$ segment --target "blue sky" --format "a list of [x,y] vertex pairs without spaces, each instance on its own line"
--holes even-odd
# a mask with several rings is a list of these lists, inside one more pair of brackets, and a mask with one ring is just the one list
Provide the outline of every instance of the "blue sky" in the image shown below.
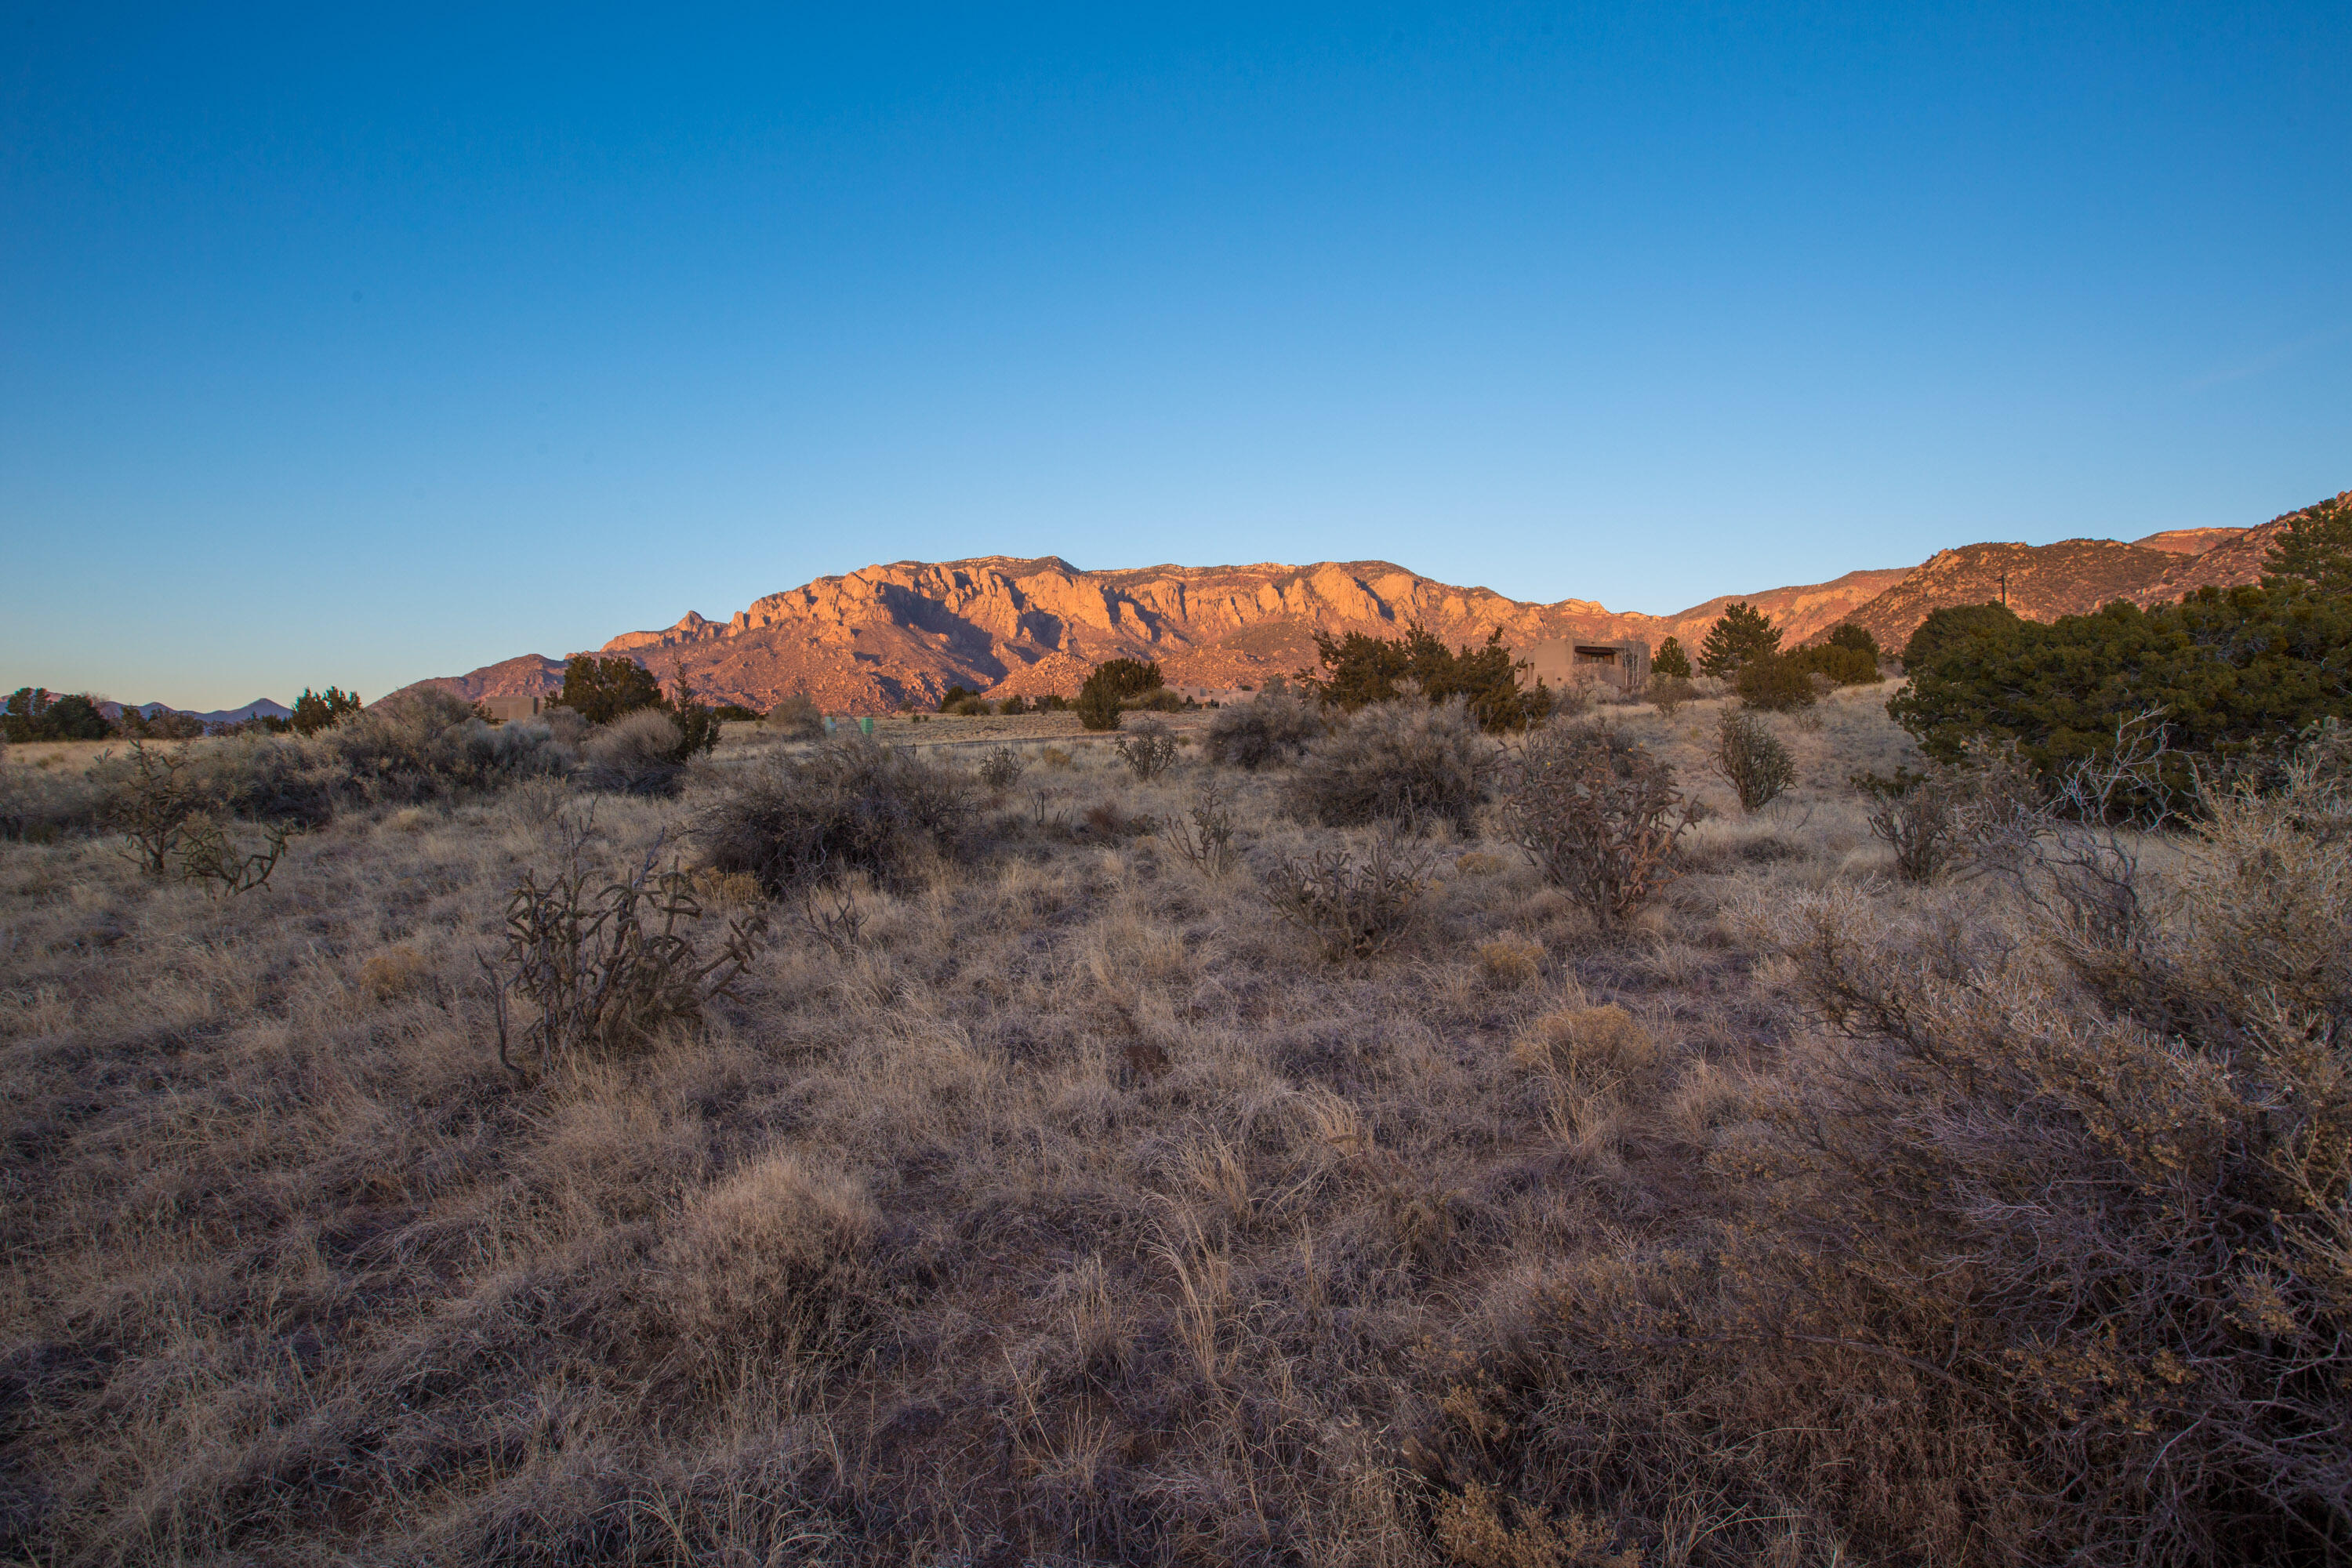
[[881,560],[1055,552],[1085,566],[1384,557],[1444,580],[1646,610],[1920,558],[1947,544],[2253,522],[2352,483],[2352,121],[2340,110],[2352,16],[2345,5],[1376,7],[181,8],[17,5],[0,14],[0,678],[205,708],[334,681],[367,694],[528,650],[555,654]]

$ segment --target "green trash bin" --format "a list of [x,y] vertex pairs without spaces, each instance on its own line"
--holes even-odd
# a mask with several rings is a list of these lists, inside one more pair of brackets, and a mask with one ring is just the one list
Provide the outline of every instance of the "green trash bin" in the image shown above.
[[875,721],[871,716],[866,716],[859,719],[859,726],[861,733],[867,736],[874,734]]

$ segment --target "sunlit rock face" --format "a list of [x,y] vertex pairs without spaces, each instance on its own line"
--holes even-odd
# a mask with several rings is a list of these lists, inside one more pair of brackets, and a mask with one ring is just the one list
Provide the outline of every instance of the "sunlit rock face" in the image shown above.
[[[1318,635],[1396,637],[1415,623],[1454,645],[1482,643],[1496,628],[1515,648],[1554,638],[1696,642],[1730,601],[1744,597],[1773,619],[1794,647],[1853,618],[1895,651],[1931,609],[2000,597],[2034,619],[2085,612],[2118,596],[2147,604],[2205,585],[2256,581],[2277,523],[2260,528],[2171,531],[2134,543],[2076,539],[2052,545],[1979,544],[1940,552],[1916,568],[1860,570],[1826,583],[1717,597],[1669,616],[1612,611],[1592,601],[1521,602],[1484,588],[1449,585],[1382,561],[1084,571],[1055,556],[882,563],[761,597],[721,621],[690,611],[667,628],[621,634],[598,651],[635,657],[670,686],[682,679],[706,699],[764,709],[802,691],[833,712],[872,712],[935,700],[952,684],[994,695],[1074,694],[1090,668],[1114,657],[1158,661],[1171,684],[1207,688],[1253,687],[1314,664]],[[432,682],[470,699],[551,691],[561,687],[562,661],[527,656]]]

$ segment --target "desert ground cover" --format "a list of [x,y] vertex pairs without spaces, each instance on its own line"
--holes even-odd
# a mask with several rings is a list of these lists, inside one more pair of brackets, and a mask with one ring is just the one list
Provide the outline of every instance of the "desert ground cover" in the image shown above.
[[[1174,717],[1193,742],[1150,781],[1059,716],[885,725],[966,794],[952,828],[814,887],[713,868],[713,816],[811,752],[736,726],[674,795],[604,793],[557,770],[335,799],[258,889],[234,895],[141,870],[106,833],[0,844],[0,1533],[18,1561],[49,1563],[1794,1564],[2340,1559],[2351,1542],[2341,1349],[2352,1271],[2345,1198],[2347,821],[2340,773],[2328,759],[2164,835],[2045,836],[2043,858],[1905,881],[1850,775],[1921,764],[1867,688],[1763,721],[1790,751],[1798,783],[1752,815],[1708,771],[1723,701],[1601,710],[1712,810],[1678,839],[1656,897],[1607,929],[1510,842],[1499,798],[1458,826],[1320,826],[1297,808],[1295,767],[1220,767],[1202,755],[1208,715]],[[689,873],[698,960],[739,932],[748,962],[725,994],[509,1069],[496,1044],[511,897],[581,857],[594,889],[648,865]],[[1399,858],[1396,930],[1370,956],[1337,956],[1267,899],[1287,867]],[[78,774],[98,748],[16,747],[8,773]],[[1232,863],[1182,853],[1194,811],[1231,825]],[[1022,764],[999,788],[969,778],[1001,744]],[[2127,892],[2089,904],[2073,851]]]

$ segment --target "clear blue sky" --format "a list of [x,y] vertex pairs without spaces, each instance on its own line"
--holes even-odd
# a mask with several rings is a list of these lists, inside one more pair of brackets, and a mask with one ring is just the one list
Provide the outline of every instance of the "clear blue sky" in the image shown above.
[[1948,544],[2252,522],[2352,483],[2352,118],[2343,110],[2352,6],[2316,5],[1135,7],[168,7],[17,4],[0,25],[0,678],[205,708],[335,681],[367,694],[528,650],[555,654],[881,560],[1054,552],[1087,566],[1377,557],[1516,595],[1665,612],[1720,593],[1913,563]]

